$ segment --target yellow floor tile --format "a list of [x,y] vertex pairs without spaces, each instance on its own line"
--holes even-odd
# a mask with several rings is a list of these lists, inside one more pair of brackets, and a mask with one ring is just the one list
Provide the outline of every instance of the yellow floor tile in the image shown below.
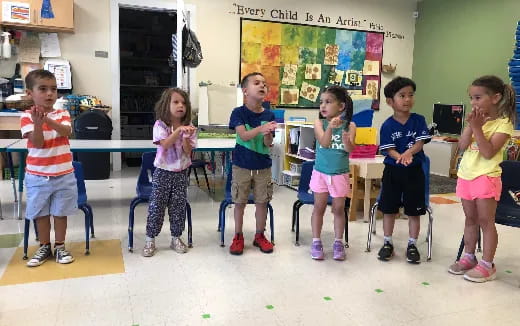
[[[23,260],[23,247],[18,247],[0,280],[0,286],[45,281],[84,277],[108,274],[123,273],[125,272],[120,240],[97,240],[90,242],[90,255],[84,256],[85,246],[85,242],[79,242],[67,243],[67,249],[71,251],[76,260],[72,263],[67,265],[56,263],[54,260],[50,259],[42,265],[38,267],[30,268],[26,266],[27,260]],[[29,259],[38,246],[30,246],[28,252]]]

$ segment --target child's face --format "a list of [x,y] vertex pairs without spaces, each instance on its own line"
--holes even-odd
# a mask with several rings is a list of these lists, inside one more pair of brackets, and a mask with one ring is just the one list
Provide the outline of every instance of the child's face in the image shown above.
[[181,120],[185,117],[186,113],[186,104],[183,96],[176,92],[173,92],[171,97],[170,108],[170,112],[173,118],[177,120]]
[[484,87],[480,86],[471,86],[469,90],[470,103],[472,107],[472,111],[477,109],[480,110],[484,113],[489,115],[491,111],[495,109],[497,104],[501,99],[501,95],[497,94],[491,95],[488,89]]
[[249,76],[246,87],[243,91],[246,97],[259,102],[263,101],[267,93],[267,85],[264,77],[260,75],[255,75],[250,77]]
[[413,107],[414,103],[414,91],[412,86],[406,86],[401,89],[395,94],[393,98],[387,100],[387,104],[391,106],[395,111],[400,112],[410,112]]
[[345,108],[345,103],[339,102],[337,98],[333,94],[328,92],[323,92],[320,97],[320,112],[323,117],[329,120],[339,115]]
[[42,78],[37,80],[37,81],[33,88],[26,91],[27,93],[32,99],[35,105],[42,107],[47,111],[51,111],[55,102],[57,98],[57,88],[56,81],[57,80],[53,79]]

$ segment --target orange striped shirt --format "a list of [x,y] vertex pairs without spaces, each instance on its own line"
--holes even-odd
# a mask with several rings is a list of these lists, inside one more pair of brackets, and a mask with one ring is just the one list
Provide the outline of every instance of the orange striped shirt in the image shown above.
[[[31,174],[45,176],[58,176],[67,174],[73,172],[72,161],[72,155],[70,148],[68,137],[59,135],[57,131],[51,128],[45,123],[42,126],[44,141],[43,146],[38,148],[28,138],[27,145],[28,151],[26,172]],[[63,125],[71,126],[71,120],[68,111],[60,109],[47,113],[47,117]],[[21,117],[21,133],[24,138],[34,130],[34,124],[31,117],[31,110],[26,110]]]

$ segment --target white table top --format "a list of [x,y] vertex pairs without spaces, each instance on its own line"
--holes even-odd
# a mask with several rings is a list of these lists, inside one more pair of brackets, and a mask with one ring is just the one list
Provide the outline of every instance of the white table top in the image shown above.
[[[153,144],[151,140],[93,140],[71,139],[70,142],[71,151],[76,152],[137,152],[156,151],[157,146]],[[197,145],[197,151],[230,151],[234,149],[235,145],[235,139],[212,138],[214,139],[199,139]],[[26,151],[27,147],[27,139],[22,139],[22,140],[7,147],[7,151],[17,152]]]
[[22,112],[20,111],[16,112],[0,112],[0,117],[17,117],[19,118],[22,114]]
[[386,156],[381,155],[377,155],[373,158],[349,158],[349,162],[355,164],[383,164],[385,157]]
[[0,139],[0,151],[5,151],[8,146],[11,145],[21,140],[19,139]]

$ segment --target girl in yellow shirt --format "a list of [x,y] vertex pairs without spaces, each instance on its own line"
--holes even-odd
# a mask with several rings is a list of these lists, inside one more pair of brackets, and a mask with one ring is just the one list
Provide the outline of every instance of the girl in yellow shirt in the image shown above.
[[[498,241],[498,237],[495,225],[495,212],[502,190],[501,175],[502,171],[499,165],[502,160],[506,144],[512,133],[516,116],[515,99],[515,93],[512,87],[506,84],[499,78],[495,76],[484,76],[473,81],[469,88],[469,94],[472,110],[467,117],[467,125],[464,130],[459,141],[459,148],[465,151],[459,168],[456,195],[461,198],[463,209],[466,217],[465,221],[464,236],[465,253],[463,257],[449,267],[449,272],[458,275],[464,274],[464,279],[475,282],[485,282],[496,278],[496,269],[493,261]],[[482,260],[478,263],[475,254],[475,250],[480,226],[482,230],[484,250]]]

